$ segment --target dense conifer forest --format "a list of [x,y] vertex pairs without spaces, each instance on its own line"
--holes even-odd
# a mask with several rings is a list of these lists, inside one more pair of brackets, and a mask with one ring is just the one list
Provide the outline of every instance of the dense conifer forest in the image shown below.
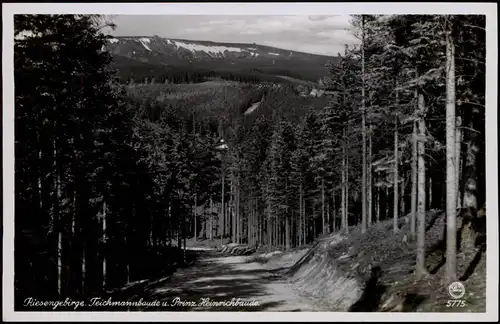
[[[217,73],[208,70],[168,70],[142,64],[117,71],[109,53],[101,50],[108,36],[101,32],[103,21],[99,16],[77,15],[15,15],[15,269],[16,309],[21,309],[26,297],[51,300],[97,295],[134,281],[165,276],[185,263],[185,240],[205,239],[287,249],[309,245],[319,237],[361,225],[363,231],[382,220],[393,219],[393,232],[399,231],[398,218],[410,214],[411,238],[418,243],[416,271],[420,276],[426,272],[424,254],[425,212],[436,208],[447,212],[446,274],[450,281],[456,279],[456,251],[474,245],[484,229],[485,197],[485,17],[470,15],[444,16],[397,15],[391,16],[361,15],[352,18],[362,46],[346,47],[337,60],[325,67],[329,75],[324,85],[329,94],[319,97],[301,95],[298,85],[274,75],[286,75],[286,71],[260,73],[256,71]],[[223,139],[229,148],[220,152],[213,147]],[[463,217],[461,228],[456,226],[456,217]],[[249,114],[247,109],[258,103],[258,107]]]

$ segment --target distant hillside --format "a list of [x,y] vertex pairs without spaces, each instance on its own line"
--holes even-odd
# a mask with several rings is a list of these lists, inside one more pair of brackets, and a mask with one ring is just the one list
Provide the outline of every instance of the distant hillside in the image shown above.
[[254,44],[219,43],[207,41],[197,41],[163,38],[155,36],[152,37],[115,37],[109,39],[106,48],[115,58],[114,66],[120,70],[134,69],[136,73],[142,69],[156,70],[166,68],[170,71],[203,71],[215,74],[222,73],[269,76],[275,76],[283,80],[283,76],[289,77],[288,82],[294,79],[311,81],[315,82],[327,75],[328,71],[326,66],[328,62],[338,59],[334,57],[299,52]]

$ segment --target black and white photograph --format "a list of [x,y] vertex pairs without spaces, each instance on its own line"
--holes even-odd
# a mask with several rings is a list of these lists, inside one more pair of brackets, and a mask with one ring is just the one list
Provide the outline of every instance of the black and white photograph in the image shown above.
[[425,321],[498,321],[497,5],[490,3],[378,3],[131,3],[3,4],[3,321],[129,321],[133,320],[262,321],[401,321],[419,319]]

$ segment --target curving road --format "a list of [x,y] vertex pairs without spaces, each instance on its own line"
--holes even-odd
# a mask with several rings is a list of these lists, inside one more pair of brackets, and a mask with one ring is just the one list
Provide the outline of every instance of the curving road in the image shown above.
[[189,267],[179,270],[168,279],[156,284],[151,285],[145,289],[128,296],[125,300],[134,301],[142,300],[151,303],[147,306],[134,309],[144,311],[326,311],[317,306],[310,300],[298,295],[285,279],[279,276],[277,271],[269,271],[262,264],[254,262],[247,263],[247,257],[237,256],[221,257],[214,252],[200,251],[196,262]]

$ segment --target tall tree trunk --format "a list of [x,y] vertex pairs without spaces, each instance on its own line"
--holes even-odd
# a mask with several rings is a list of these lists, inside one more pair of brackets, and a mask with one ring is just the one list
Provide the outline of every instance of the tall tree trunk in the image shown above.
[[329,233],[330,231],[330,205],[327,201],[326,206],[326,232]]
[[187,261],[186,257],[187,249],[187,241],[186,224],[186,217],[187,219],[186,215],[183,219],[182,233],[184,249],[183,250],[183,261],[185,265]]
[[229,187],[229,201],[228,206],[229,218],[231,223],[230,232],[230,236],[231,242],[236,243],[237,241],[237,224],[236,217],[237,219],[236,212],[236,194],[237,190],[236,186],[236,181],[233,173],[231,172],[229,176],[230,180]]
[[[426,210],[427,210],[431,209],[430,204],[431,200],[429,197],[429,196],[431,193],[431,186],[430,180],[431,174],[429,174],[426,178]],[[430,169],[432,165],[432,161],[429,165],[429,167]]]
[[[277,243],[276,236],[276,220],[274,215],[271,217],[274,217],[270,220],[271,228],[271,247],[274,248],[277,246],[276,241]],[[274,213],[275,212],[271,213],[274,214]]]
[[313,235],[313,239],[317,238],[317,218],[314,216],[318,215],[316,213],[316,208],[314,208],[313,218],[311,219]]
[[267,222],[266,232],[267,234],[267,244],[270,251],[272,248],[272,226],[271,222],[270,213],[268,209]]
[[406,214],[405,193],[406,181],[404,177],[402,177],[401,180],[401,185],[400,190],[401,188],[400,197],[400,209],[401,215],[406,216]]
[[[465,212],[462,222],[461,239],[461,250],[465,251],[475,247],[475,243],[477,235],[474,225],[477,220],[477,212],[479,207],[478,198],[478,189],[479,185],[478,180],[478,153],[480,152],[480,148],[478,138],[479,137],[475,130],[469,131],[466,148],[466,156],[464,168],[464,178],[465,182],[464,186],[463,209]],[[470,121],[470,126],[474,127],[474,122]]]
[[221,247],[223,244],[223,237],[225,233],[225,207],[224,209],[225,203],[224,199],[225,193],[225,181],[224,156],[223,158],[223,168],[221,177],[222,182],[221,197],[221,220],[222,218],[221,226],[222,224],[221,229],[220,239]]
[[394,140],[394,183],[393,202],[394,200],[393,207],[393,230],[395,234],[399,230],[398,223],[399,209],[398,204],[399,200],[398,193],[398,169],[399,165],[398,152],[398,119],[396,115],[395,117]]
[[237,242],[237,223],[236,202],[236,183],[235,178],[233,173],[231,173],[230,179],[230,200],[229,205],[231,221],[232,225],[231,230],[231,240],[233,243]]
[[333,232],[337,231],[336,230],[336,207],[335,194],[335,190],[332,190],[332,204],[333,222]]
[[389,201],[390,195],[388,186],[386,186],[385,189],[385,218],[387,218],[387,220],[390,216],[390,205]]
[[266,228],[267,240],[267,244],[270,248],[272,246],[271,227],[271,214],[269,196],[269,182],[267,182],[266,185],[266,196],[265,200],[266,204],[266,212],[267,224]]
[[[154,216],[151,216],[151,220],[149,236],[149,243],[150,247],[156,246],[155,245],[155,241],[154,228],[153,230],[154,224]],[[179,228],[180,230],[180,227]],[[180,231],[179,232],[180,234]]]
[[271,246],[273,249],[276,245],[275,228],[275,221],[274,212],[270,213],[273,214],[272,217],[271,221],[270,219],[271,231],[271,237],[270,235],[271,241]]
[[[126,284],[129,284],[130,282],[130,258],[127,254],[125,262],[126,263],[125,276]],[[128,235],[127,234],[124,238],[124,247],[126,250],[130,250],[130,247],[128,243],[128,238],[127,240]]]
[[258,194],[256,191],[255,195],[256,195],[254,208],[254,212],[255,224],[254,223],[255,231],[255,235],[254,242],[256,247],[258,247],[260,244],[260,222],[259,203]]
[[236,181],[237,184],[235,189],[236,191],[236,208],[235,212],[236,222],[236,230],[235,228],[236,234],[236,243],[241,243],[241,233],[242,235],[241,226],[241,218],[240,214],[241,208],[241,194],[239,178],[237,178]]
[[[235,243],[242,243],[243,241],[244,230],[243,221],[241,216],[244,215],[245,207],[245,205],[248,209],[248,204],[245,204],[245,201],[242,201],[241,196],[241,192],[240,188],[239,179],[235,179],[235,184],[236,182],[235,189],[235,203],[236,207],[235,212]],[[243,213],[242,211],[243,208]]]
[[346,201],[345,205],[346,211],[345,215],[346,217],[345,226],[346,224],[345,230],[347,235],[349,232],[349,162],[348,155],[346,155],[346,183],[345,181],[346,189],[346,193],[345,197]]
[[301,176],[299,187],[299,218],[298,231],[298,235],[299,247],[302,243],[302,236],[303,232],[302,223],[302,212],[303,208],[302,203],[303,203],[302,198],[303,200],[302,191],[302,178]]
[[251,226],[252,232],[252,246],[254,246],[256,240],[255,239],[257,232],[257,219],[256,217],[257,215],[255,211],[255,199],[256,198],[252,199],[252,214],[251,212],[252,218],[252,228]]
[[84,295],[85,295],[86,291],[86,253],[85,238],[83,238],[82,251],[81,269],[82,275],[81,280],[82,278],[81,285],[81,290]]
[[[42,180],[43,176],[41,171],[39,168],[38,173],[38,189],[39,207],[41,212],[43,212],[43,199]],[[39,150],[38,156],[38,160],[39,166],[42,165],[42,150]]]
[[198,212],[197,214],[198,204],[197,197],[197,193],[195,193],[195,197],[194,214],[194,239],[196,243],[198,235],[198,231],[197,226],[198,228],[197,220]]
[[290,218],[288,214],[288,210],[287,208],[287,213],[285,216],[285,249],[288,250],[290,249]]
[[322,234],[325,233],[325,201],[324,184],[324,177],[322,177],[321,182],[321,186],[322,204]]
[[74,240],[76,227],[76,199],[77,195],[76,193],[76,189],[73,189],[72,210],[72,221],[71,232],[72,240]]
[[446,278],[449,283],[456,281],[456,269],[457,265],[456,256],[456,231],[457,185],[456,180],[457,170],[457,160],[455,155],[456,151],[456,137],[455,94],[455,69],[454,46],[451,32],[446,35],[446,116],[446,154],[447,166],[446,175],[447,191],[446,208],[447,220],[446,218],[447,230],[446,235],[447,239],[446,260]]
[[258,218],[257,209],[258,203],[257,198],[254,198],[253,203],[254,201],[253,208],[253,213],[252,220],[253,218],[252,235],[252,245],[255,246],[257,245],[258,233]]
[[[172,205],[170,197],[169,196],[168,205],[168,220],[167,224],[169,225],[168,234],[168,243],[170,248],[172,245],[172,239],[173,235],[172,230],[173,225],[171,209],[172,209]],[[134,214],[132,215],[135,215],[135,206],[133,210]]]
[[258,206],[258,202],[256,197],[258,193],[254,192],[253,195],[255,196],[253,199],[253,207],[252,214],[253,222],[252,231],[252,235],[253,245],[257,247],[258,241],[259,230],[258,232],[259,225],[258,210],[257,211]]
[[380,220],[380,213],[381,209],[380,198],[380,192],[379,187],[376,187],[376,220],[377,224]]
[[232,203],[233,204],[233,208],[232,213],[233,213],[234,225],[233,232],[231,233],[231,237],[235,237],[232,240],[233,243],[239,243],[240,237],[239,233],[239,229],[240,225],[238,220],[240,211],[239,189],[236,177],[233,179],[234,183],[234,195]]
[[[244,227],[243,229],[243,231],[246,235],[246,240],[248,246],[249,245],[251,244],[251,207],[252,209],[251,203],[251,199],[248,199],[244,205],[246,208],[244,207],[244,211],[245,209],[247,210],[246,216],[246,232]],[[244,237],[245,236],[242,232],[242,237]]]
[[250,223],[249,221],[250,226],[249,230],[250,236],[250,243],[252,247],[254,245],[255,231],[255,204],[254,199],[251,199],[250,202],[251,202],[250,215]]
[[[342,149],[342,191],[341,196],[342,194],[341,201],[341,218],[341,226],[343,230],[346,230],[347,225],[346,222],[347,217],[346,216],[346,163],[345,144],[345,140]],[[344,140],[345,138],[345,130],[344,128],[343,132]]]
[[[58,205],[58,226],[57,245],[58,279],[58,295],[61,300],[62,297],[62,272],[63,268],[62,259],[62,238],[63,222],[61,210]],[[60,175],[58,173],[57,178],[57,205],[61,201],[62,195]]]
[[242,203],[244,205],[244,197],[242,198],[240,177],[237,180],[238,187],[237,188],[237,201],[238,207],[236,215],[237,231],[236,233],[237,237],[237,241],[242,244],[243,239],[242,239],[244,227],[243,226],[244,206],[243,209],[241,207]]
[[455,146],[456,168],[455,167],[456,175],[455,177],[456,181],[456,192],[457,208],[461,208],[461,199],[460,188],[462,169],[461,147],[462,143],[462,120],[461,116],[457,116],[456,121],[456,127]]
[[345,158],[346,157],[342,156],[342,166],[341,179],[342,177],[341,184],[341,200],[340,204],[341,212],[341,229],[345,229]]
[[257,198],[258,193],[255,193],[256,196],[254,200],[254,244],[257,248],[260,243],[260,218],[259,207],[259,203],[258,196]]
[[62,214],[60,204],[62,197],[62,193],[60,180],[60,176],[59,165],[57,164],[58,158],[58,153],[56,143],[56,136],[54,131],[54,137],[52,141],[53,159],[53,169],[54,179],[53,177],[55,193],[54,199],[50,213],[51,224],[56,235],[56,241],[55,254],[57,262],[57,288],[57,294],[60,300],[62,297],[62,226]]
[[263,228],[264,224],[263,222],[264,218],[263,217],[263,213],[260,212],[260,205],[261,207],[260,201],[257,195],[256,202],[256,210],[258,221],[258,246],[261,246],[263,243]]
[[362,70],[362,92],[361,96],[362,122],[362,184],[361,188],[362,192],[361,194],[362,198],[362,221],[361,232],[365,234],[367,227],[367,200],[366,193],[367,189],[366,182],[367,173],[366,154],[366,123],[365,90],[365,56],[364,52],[365,42],[365,17],[366,16],[362,15],[361,20],[362,43],[361,48]]
[[[265,211],[264,209],[261,213],[259,210],[260,224],[260,240],[259,245],[264,245],[265,243],[265,230],[266,226],[265,215]],[[263,199],[261,197],[261,202],[260,200],[262,207],[266,206],[263,204],[265,203]]]
[[307,236],[306,211],[306,201],[304,197],[304,185],[302,184],[302,227],[302,245],[306,245]]
[[433,204],[433,184],[432,177],[433,176],[429,175],[428,180],[429,184],[428,185],[428,202],[429,200],[428,206],[431,206],[428,208],[432,208]]
[[426,195],[425,184],[426,180],[425,169],[425,115],[425,106],[423,94],[419,94],[418,100],[419,106],[419,112],[420,116],[419,121],[419,135],[417,155],[418,155],[418,191],[417,216],[418,224],[416,270],[417,277],[422,277],[428,273],[425,263],[425,240],[426,218],[426,212],[425,208],[426,204]]
[[248,231],[249,235],[249,239],[250,245],[253,245],[254,233],[254,225],[255,221],[254,216],[254,202],[252,198],[250,198],[249,218],[249,223],[248,221],[249,227]]
[[274,235],[275,239],[275,244],[279,247],[281,247],[281,238],[279,234],[280,233],[279,229],[280,225],[280,220],[278,215],[276,213],[275,215],[274,229],[275,231]]
[[286,247],[285,237],[286,231],[286,215],[284,214],[280,216],[280,226],[278,230],[278,231],[280,238],[281,243],[280,245],[284,250]]
[[369,226],[373,221],[373,217],[372,213],[373,205],[372,201],[373,197],[372,178],[372,127],[371,123],[369,127],[368,138],[368,155],[367,176],[368,176],[367,181],[367,217],[368,219],[367,222]]
[[[182,234],[181,236],[182,230],[182,216],[179,210],[176,210],[177,226],[177,246],[179,250],[182,250]],[[177,193],[177,197],[180,197],[180,195],[178,191]],[[151,222],[152,224],[152,221]]]
[[410,229],[410,235],[413,240],[416,235],[416,223],[417,201],[417,161],[418,157],[417,150],[417,123],[413,122],[412,146],[411,175],[411,184],[412,182],[411,191],[411,206]]
[[213,202],[212,195],[210,195],[210,205],[209,222],[209,240],[212,241],[213,237]]
[[103,202],[102,229],[102,244],[103,248],[102,271],[102,287],[103,289],[107,287],[107,262],[106,255],[107,227],[107,205],[105,199]]

